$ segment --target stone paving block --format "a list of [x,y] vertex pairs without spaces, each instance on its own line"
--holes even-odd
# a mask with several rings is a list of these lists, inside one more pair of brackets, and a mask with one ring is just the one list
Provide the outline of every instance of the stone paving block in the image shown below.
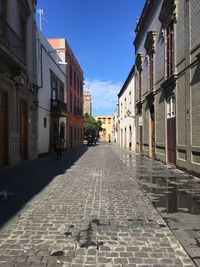
[[[112,146],[106,144],[90,148],[69,168],[55,177],[38,195],[34,197],[20,213],[20,217],[16,218],[0,232],[0,264],[15,262],[15,264],[26,264],[23,266],[41,266],[52,267],[61,266],[65,267],[72,266],[80,267],[84,266],[111,267],[156,267],[160,266],[165,267],[194,266],[175,237],[139,186],[135,177],[142,174],[138,169],[140,157],[133,155],[131,160],[135,160],[134,168],[131,172],[120,158],[125,152]],[[153,171],[149,165],[144,167],[148,173],[156,175],[157,171]],[[38,171],[37,176],[42,180],[42,172]],[[159,164],[155,163],[164,173],[164,165],[161,169]],[[72,152],[75,157],[80,152]],[[128,158],[130,163],[129,155],[123,159]]]

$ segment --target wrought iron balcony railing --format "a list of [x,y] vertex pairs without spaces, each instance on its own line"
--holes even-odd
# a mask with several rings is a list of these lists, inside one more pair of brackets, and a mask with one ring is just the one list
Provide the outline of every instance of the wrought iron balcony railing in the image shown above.
[[67,104],[60,100],[57,100],[51,99],[51,112],[54,114],[62,116],[60,115],[66,115],[67,113]]
[[77,115],[81,117],[83,116],[82,111],[83,110],[77,107],[75,108],[74,109],[74,115]]
[[25,64],[26,62],[26,50],[22,40],[20,38],[13,30],[8,24],[1,16],[0,19],[0,43],[1,43],[11,51],[19,60]]

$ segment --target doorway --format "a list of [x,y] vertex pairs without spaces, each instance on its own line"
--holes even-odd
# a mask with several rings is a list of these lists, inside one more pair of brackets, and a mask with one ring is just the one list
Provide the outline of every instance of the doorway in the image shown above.
[[27,102],[23,100],[20,100],[20,152],[21,160],[25,160],[27,159],[28,141],[28,113]]
[[143,151],[143,129],[142,125],[139,126],[140,138],[140,152],[142,155]]
[[151,148],[150,152],[151,154],[151,158],[153,158],[154,160],[155,156],[155,117],[154,106],[153,104],[150,110],[150,119],[151,119],[150,123],[150,127],[151,141]]
[[168,163],[174,165],[176,164],[176,126],[175,107],[175,96],[173,95],[167,99],[167,156],[168,154],[167,161]]
[[0,167],[7,165],[8,161],[8,100],[7,93],[0,91]]

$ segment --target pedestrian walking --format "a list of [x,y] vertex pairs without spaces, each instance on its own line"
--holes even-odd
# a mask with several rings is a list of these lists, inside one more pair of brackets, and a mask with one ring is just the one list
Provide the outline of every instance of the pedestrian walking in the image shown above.
[[62,152],[64,148],[64,139],[63,138],[59,138],[59,137],[56,139],[55,146],[57,158],[57,160],[62,157]]

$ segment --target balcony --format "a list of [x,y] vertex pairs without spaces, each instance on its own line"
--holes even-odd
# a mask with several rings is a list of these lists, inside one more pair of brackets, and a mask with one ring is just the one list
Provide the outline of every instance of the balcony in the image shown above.
[[60,100],[55,100],[51,99],[51,114],[57,116],[62,117],[66,117],[67,115],[67,104]]
[[81,117],[83,116],[82,111],[82,109],[76,107],[74,111],[74,115]]
[[24,46],[23,42],[20,38],[7,23],[1,16],[0,19],[0,52],[1,56],[8,64],[12,64],[13,67],[17,67],[21,65],[22,62],[24,67],[26,60],[26,50]]

